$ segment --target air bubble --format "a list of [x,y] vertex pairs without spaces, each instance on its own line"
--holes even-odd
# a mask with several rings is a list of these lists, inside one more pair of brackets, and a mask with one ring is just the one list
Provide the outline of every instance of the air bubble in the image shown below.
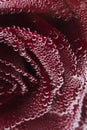
[[72,71],[75,71],[76,69],[76,65],[72,65]]
[[53,43],[52,39],[50,38],[48,38],[48,45],[52,45]]
[[7,62],[6,63],[5,61],[5,65],[8,66],[11,64]]
[[59,37],[57,32],[55,31],[54,30],[53,37],[54,39],[58,39],[58,37]]
[[63,44],[59,44],[58,46],[58,50],[59,48],[60,50],[64,49],[64,45]]
[[38,39],[38,42],[42,42],[42,38],[40,36]]
[[64,10],[63,8],[62,13],[65,13],[65,9]]
[[53,48],[52,50],[53,54],[55,52],[55,48]]
[[37,39],[36,35],[33,35],[32,37],[32,41],[36,41]]
[[13,51],[18,51],[18,48],[16,47],[12,48],[15,50]]
[[57,49],[55,49],[55,54],[58,55],[59,53]]

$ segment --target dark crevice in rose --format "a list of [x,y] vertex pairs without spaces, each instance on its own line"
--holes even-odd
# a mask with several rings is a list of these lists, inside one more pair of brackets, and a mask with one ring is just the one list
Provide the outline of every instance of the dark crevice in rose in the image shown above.
[[23,65],[24,67],[26,70],[26,71],[30,72],[31,75],[35,76],[36,74],[36,72],[32,66],[29,62],[26,62],[25,58],[21,56],[20,55],[18,51],[14,51],[12,47],[11,46],[7,46],[6,43],[0,43],[0,59],[1,59],[5,60],[6,58],[6,62],[7,61],[12,63],[13,62],[17,65],[18,63],[18,65],[21,69]]
[[24,66],[25,67],[27,72],[28,72],[35,77],[36,77],[36,72],[32,65],[23,58],[23,62]]
[[31,83],[28,78],[29,77],[22,76],[23,81],[25,82],[26,86],[29,86],[29,92],[31,92],[36,91],[38,87],[37,84]]
[[29,20],[27,17],[27,14],[23,13],[19,13],[21,14],[8,14],[0,15],[0,26],[4,27],[9,26],[14,26],[12,25],[23,27],[28,27],[29,25],[28,26]]

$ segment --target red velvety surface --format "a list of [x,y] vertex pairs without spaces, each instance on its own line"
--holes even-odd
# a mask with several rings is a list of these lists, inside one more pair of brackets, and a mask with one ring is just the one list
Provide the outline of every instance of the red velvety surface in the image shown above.
[[87,4],[86,0],[82,1],[82,0],[57,0],[36,1],[24,0],[19,0],[15,1],[7,0],[3,1],[1,0],[0,3],[0,129],[3,130],[7,129],[22,130],[87,130],[87,112],[86,108],[87,88],[87,32]]

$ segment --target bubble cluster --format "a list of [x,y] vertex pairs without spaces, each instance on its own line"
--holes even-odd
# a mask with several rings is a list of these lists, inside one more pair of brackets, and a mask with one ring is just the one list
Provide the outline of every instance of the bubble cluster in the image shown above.
[[87,126],[87,102],[86,104],[87,98],[87,41],[87,4],[86,0],[75,0],[35,0],[0,0],[0,130],[6,130],[4,129],[13,130],[51,130],[85,130]]

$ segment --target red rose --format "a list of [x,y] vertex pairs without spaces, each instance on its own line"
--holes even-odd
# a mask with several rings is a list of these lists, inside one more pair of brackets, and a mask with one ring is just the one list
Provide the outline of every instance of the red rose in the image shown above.
[[87,102],[87,47],[87,1],[77,0],[14,0],[0,0],[0,130],[87,130],[87,112],[86,108]]

